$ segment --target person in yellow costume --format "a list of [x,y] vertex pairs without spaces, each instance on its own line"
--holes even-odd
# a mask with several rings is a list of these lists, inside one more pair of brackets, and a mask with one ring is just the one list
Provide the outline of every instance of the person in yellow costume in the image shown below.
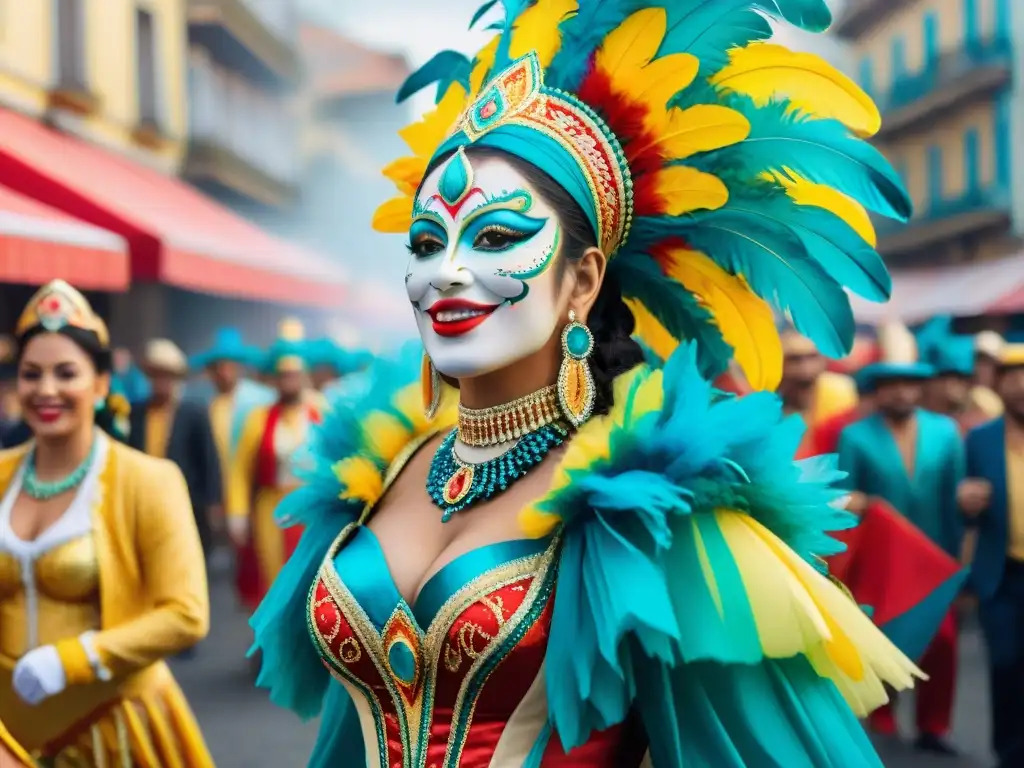
[[163,660],[197,643],[208,632],[209,608],[204,560],[184,478],[174,464],[132,450],[119,440],[125,414],[110,395],[111,355],[107,328],[80,293],[62,281],[53,281],[34,295],[16,325],[19,400],[34,439],[23,446],[0,452],[0,719],[14,744],[45,764],[94,767],[130,764],[138,768],[213,767],[212,760],[188,704]]
[[229,532],[238,551],[237,589],[242,603],[254,611],[270,584],[297,543],[300,531],[294,528],[282,529],[274,520],[274,509],[283,497],[299,485],[291,467],[293,455],[306,441],[310,426],[319,421],[323,412],[319,394],[309,388],[307,356],[308,346],[303,340],[303,328],[296,319],[282,321],[278,339],[268,351],[265,369],[273,375],[277,391],[276,402],[269,406],[254,409],[247,417],[231,466],[228,491],[227,510]]

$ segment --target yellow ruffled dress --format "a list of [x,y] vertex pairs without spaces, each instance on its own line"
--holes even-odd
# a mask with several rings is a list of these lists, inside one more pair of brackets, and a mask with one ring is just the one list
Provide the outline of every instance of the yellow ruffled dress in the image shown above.
[[[101,435],[97,461],[63,516],[33,542],[20,541],[10,525],[11,508],[20,491],[26,448],[0,452],[0,718],[12,742],[48,764],[80,768],[212,768],[213,763],[191,710],[163,659],[195,644],[207,633],[209,611],[205,564],[183,476],[171,462],[150,458]],[[12,687],[12,673],[17,661],[32,648],[55,645],[65,668],[66,690],[32,707],[24,703]],[[78,637],[92,631],[92,655]]]

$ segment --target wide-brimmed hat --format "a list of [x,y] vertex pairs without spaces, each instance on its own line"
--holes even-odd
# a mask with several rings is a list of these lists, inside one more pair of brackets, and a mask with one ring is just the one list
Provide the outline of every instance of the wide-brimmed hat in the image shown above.
[[222,327],[215,332],[213,344],[210,348],[193,356],[189,361],[192,370],[201,370],[217,362],[225,361],[234,362],[244,365],[252,365],[261,354],[260,350],[245,343],[241,331],[233,327]]
[[864,367],[856,376],[858,388],[862,393],[869,393],[875,390],[881,381],[899,379],[925,380],[933,377],[935,372],[932,366],[920,361],[916,339],[906,326],[897,322],[889,322],[878,328],[879,361]]

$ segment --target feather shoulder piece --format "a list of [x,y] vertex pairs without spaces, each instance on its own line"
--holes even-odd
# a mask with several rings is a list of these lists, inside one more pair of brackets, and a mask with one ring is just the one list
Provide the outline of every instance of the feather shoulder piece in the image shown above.
[[305,528],[300,541],[250,622],[256,634],[252,652],[262,652],[262,668],[257,684],[269,689],[272,701],[307,718],[319,713],[329,676],[309,639],[306,618],[306,599],[323,559],[339,532],[381,497],[389,469],[425,435],[455,423],[454,397],[447,391],[436,416],[430,421],[423,415],[419,380],[419,356],[403,355],[399,361],[378,360],[366,373],[372,383],[352,395],[342,395],[331,401],[323,423],[314,427],[309,443],[296,459],[295,473],[303,485],[283,499],[275,514],[281,526],[301,525]]
[[[910,686],[918,671],[827,574],[822,559],[844,548],[829,533],[851,527],[855,518],[840,507],[839,473],[831,456],[793,462],[804,426],[797,418],[784,418],[777,397],[763,392],[736,399],[718,394],[700,374],[693,343],[680,347],[661,369],[638,368],[617,380],[613,412],[590,420],[571,440],[547,495],[523,511],[521,522],[528,535],[540,537],[560,527],[563,546],[546,667],[550,725],[567,749],[584,742],[591,731],[617,725],[639,704],[648,733],[691,734],[656,746],[655,765],[725,764],[721,754],[744,754],[736,765],[765,764],[750,750],[760,737],[725,732],[730,728],[759,729],[765,721],[766,701],[789,700],[780,690],[746,693],[768,698],[740,716],[741,700],[725,702],[728,675],[751,677],[741,688],[767,685],[765,675],[813,681],[830,705],[814,715],[822,728],[842,728],[849,738],[847,748],[873,755],[853,714],[863,715],[886,700],[885,684],[898,689]],[[771,765],[875,765],[849,760],[808,762],[805,758]],[[713,726],[694,728],[710,707],[722,706]],[[766,724],[765,739],[786,755],[783,733],[769,737]],[[705,740],[728,737],[734,742],[726,750]],[[845,737],[834,734],[836,750]]]

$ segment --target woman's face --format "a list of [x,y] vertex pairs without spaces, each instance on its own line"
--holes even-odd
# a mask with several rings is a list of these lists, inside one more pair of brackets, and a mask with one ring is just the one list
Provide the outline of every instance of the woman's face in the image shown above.
[[467,158],[458,152],[429,174],[416,198],[409,236],[411,253],[405,282],[425,349],[440,374],[456,378],[469,378],[493,372],[540,350],[567,319],[568,299],[561,290],[560,270],[553,268],[562,234],[558,216],[517,170],[500,158]]
[[19,362],[17,390],[23,417],[37,438],[62,437],[72,434],[77,430],[90,430],[94,426],[95,404],[106,397],[109,391],[109,375],[99,375],[90,356],[70,338],[58,333],[42,333],[31,339],[26,346]]

